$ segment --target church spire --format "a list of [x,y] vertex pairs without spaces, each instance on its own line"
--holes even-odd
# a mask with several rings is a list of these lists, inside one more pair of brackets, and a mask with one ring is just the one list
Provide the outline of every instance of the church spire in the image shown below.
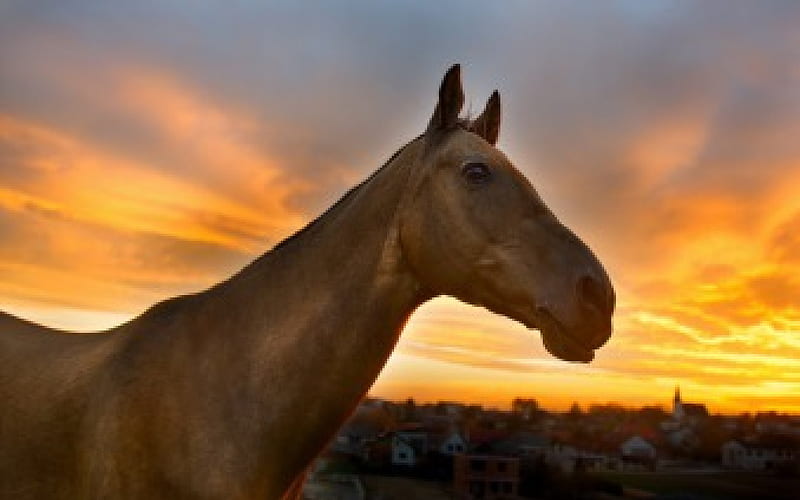
[[673,405],[673,419],[679,422],[684,418],[684,412],[681,399],[680,390],[679,386],[676,384]]

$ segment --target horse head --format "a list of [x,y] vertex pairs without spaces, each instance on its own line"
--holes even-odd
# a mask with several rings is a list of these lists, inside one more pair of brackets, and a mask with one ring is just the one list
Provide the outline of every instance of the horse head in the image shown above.
[[551,212],[528,180],[496,146],[501,113],[499,95],[496,90],[489,99],[483,112],[473,120],[459,118],[464,99],[459,66],[455,65],[447,72],[441,84],[438,101],[427,129],[419,140],[425,143],[408,201],[401,215],[400,236],[404,257],[419,281],[433,295],[450,295],[468,303],[481,306],[541,331],[545,347],[550,353],[563,360],[588,362],[611,335],[615,295],[607,273],[592,251]]

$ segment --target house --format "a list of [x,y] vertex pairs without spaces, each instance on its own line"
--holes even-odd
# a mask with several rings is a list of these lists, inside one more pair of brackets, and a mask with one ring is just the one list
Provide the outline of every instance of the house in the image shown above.
[[631,437],[623,442],[620,446],[620,453],[623,458],[633,458],[647,460],[655,460],[657,454],[654,446],[640,436],[636,435]]
[[667,440],[672,447],[681,449],[685,451],[689,451],[697,448],[700,443],[700,439],[696,431],[700,424],[710,418],[708,411],[704,404],[683,402],[681,398],[680,388],[676,385],[673,401],[673,406],[671,418],[666,421],[661,423],[661,428]]
[[455,455],[460,453],[464,453],[467,449],[467,442],[460,432],[454,429],[453,429],[448,432],[432,436],[433,444],[438,452],[444,455]]
[[622,468],[625,470],[655,470],[657,463],[657,452],[655,447],[641,436],[635,435],[622,442],[619,447],[620,455],[622,462]]
[[463,499],[514,500],[518,498],[519,478],[519,459],[515,457],[488,455],[471,455],[464,454],[455,456],[454,465],[454,488],[455,498]]
[[570,444],[561,440],[554,440],[551,444],[544,458],[547,463],[558,468],[564,473],[569,474],[577,471],[617,469],[616,464],[617,460],[602,452],[586,449],[574,443]]
[[787,415],[781,415],[774,412],[756,414],[754,428],[756,433],[761,434],[769,434],[795,436],[800,436],[800,419]]
[[363,460],[367,459],[368,452],[367,444],[372,442],[385,433],[393,426],[393,420],[383,401],[368,399],[359,404],[354,413],[340,429],[328,448],[334,452],[353,456]]
[[800,460],[800,449],[794,440],[768,440],[763,438],[759,440],[729,440],[721,446],[722,463],[723,467],[731,469],[763,471],[772,470],[786,464]]
[[391,465],[414,467],[428,452],[428,436],[427,432],[420,430],[411,430],[409,431],[397,431],[392,434],[391,445]]
[[700,443],[700,439],[699,437],[693,428],[687,426],[685,427],[678,427],[666,434],[667,440],[671,446],[687,451],[697,448]]
[[[437,454],[448,457],[466,452],[468,447],[467,441],[463,434],[453,425],[446,428],[439,426],[430,427],[420,423],[407,423],[397,430],[388,434],[391,444],[391,464],[397,466],[404,466],[411,467],[419,465],[423,458],[431,458]],[[451,466],[448,461],[446,470],[451,471]]]
[[353,418],[346,423],[339,431],[336,437],[331,444],[330,448],[334,451],[364,458],[365,448],[366,443],[374,440],[385,431],[383,426],[376,422],[365,419]]

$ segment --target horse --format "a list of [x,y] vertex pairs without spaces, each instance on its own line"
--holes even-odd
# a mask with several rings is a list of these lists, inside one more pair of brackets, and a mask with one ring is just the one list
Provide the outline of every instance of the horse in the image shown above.
[[525,177],[496,146],[501,114],[499,93],[494,91],[477,119],[460,118],[464,100],[459,64],[445,72],[431,119],[423,133],[403,146],[381,167],[312,222],[230,277],[207,290],[159,302],[131,321],[98,333],[70,333],[49,328],[0,312],[0,499],[146,498],[151,499],[285,499],[298,497],[307,467],[365,395],[389,357],[411,313],[425,301],[446,294],[540,330],[547,351],[565,361],[588,362],[611,335],[615,296],[608,275],[592,251],[554,216]]

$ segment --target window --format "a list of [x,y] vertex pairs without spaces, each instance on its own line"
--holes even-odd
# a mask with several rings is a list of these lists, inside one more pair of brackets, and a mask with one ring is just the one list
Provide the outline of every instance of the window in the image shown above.
[[506,481],[502,483],[503,491],[503,493],[511,493],[512,491],[512,483],[507,481]]
[[398,454],[398,458],[401,460],[407,460],[408,457],[406,452],[399,452]]
[[497,464],[497,471],[500,472],[505,472],[507,469],[507,462],[503,461],[498,461]]

